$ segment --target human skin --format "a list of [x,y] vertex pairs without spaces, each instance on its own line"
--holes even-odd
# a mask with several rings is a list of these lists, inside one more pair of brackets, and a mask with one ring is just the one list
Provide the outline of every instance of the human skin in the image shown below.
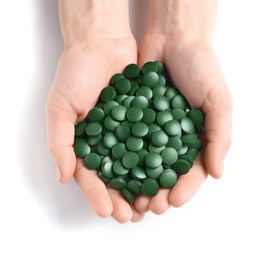
[[109,83],[110,78],[114,73],[122,71],[127,64],[139,62],[136,43],[129,27],[128,8],[128,0],[88,0],[84,1],[76,0],[59,0],[59,6],[61,30],[65,45],[64,50],[60,58],[54,80],[50,90],[46,106],[48,149],[56,167],[57,177],[61,183],[66,183],[73,177],[80,188],[88,204],[99,217],[106,217],[110,216],[120,223],[141,221],[146,211],[150,210],[156,214],[162,214],[171,206],[177,207],[181,206],[190,200],[210,173],[214,178],[219,178],[222,173],[222,162],[230,146],[231,128],[231,116],[232,104],[230,94],[211,43],[212,32],[216,13],[216,1],[197,0],[193,1],[150,0],[149,6],[150,10],[149,21],[147,31],[143,39],[139,61],[140,68],[146,61],[155,60],[162,61],[170,73],[174,83],[187,98],[192,107],[200,107],[206,115],[205,130],[205,148],[196,161],[189,173],[180,177],[177,183],[171,190],[163,189],[153,198],[142,196],[136,199],[134,205],[127,203],[120,193],[107,187],[99,178],[96,172],[86,169],[81,159],[76,159],[73,149],[74,133],[74,125],[85,118],[90,109],[94,106],[102,89]]
[[112,216],[117,222],[122,223],[129,221],[136,222],[143,219],[144,213],[138,211],[131,205],[125,201],[119,192],[109,188],[99,179],[97,172],[86,169],[81,159],[76,159],[73,149],[74,133],[74,125],[85,118],[90,109],[94,106],[102,89],[109,84],[110,77],[114,74],[121,71],[128,63],[137,63],[138,56],[136,43],[129,26],[128,7],[128,0],[113,1],[109,0],[82,1],[78,0],[59,0],[59,8],[60,24],[65,47],[59,61],[55,77],[50,90],[46,106],[48,149],[56,167],[58,182],[67,183],[73,176],[91,209],[100,217]]
[[170,206],[180,207],[189,201],[196,193],[209,174],[215,178],[220,178],[223,173],[223,162],[230,147],[231,143],[232,113],[232,98],[217,57],[212,46],[212,37],[217,7],[217,0],[149,0],[149,19],[147,29],[143,39],[140,52],[139,63],[140,69],[146,61],[154,60],[161,61],[167,69],[173,82],[187,99],[192,107],[201,108],[205,114],[205,132],[202,137],[204,141],[204,147],[188,174],[180,176],[175,186],[171,189],[161,189],[156,196],[152,197],[141,196],[136,199],[135,206],[139,211],[145,212],[150,210],[156,214],[163,214]]

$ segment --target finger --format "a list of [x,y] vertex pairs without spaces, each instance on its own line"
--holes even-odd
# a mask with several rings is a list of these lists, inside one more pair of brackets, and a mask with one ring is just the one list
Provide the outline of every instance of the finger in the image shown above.
[[[212,104],[202,110],[206,111],[205,124],[205,135],[206,139],[205,156],[204,160],[205,160],[206,167],[211,176],[215,178],[220,178],[223,173],[223,162],[226,156],[231,145],[232,114],[232,104],[230,96],[227,92],[227,88],[224,88],[222,98],[219,98],[220,94],[218,93],[208,95],[208,99],[213,101],[208,102]],[[213,95],[213,97],[210,96]]]
[[165,189],[161,188],[157,194],[153,197],[151,199],[149,204],[149,208],[154,214],[159,215],[163,214],[165,212],[170,208],[170,204],[168,199],[170,191],[169,189]]
[[90,207],[100,218],[105,218],[111,215],[113,211],[113,205],[106,186],[102,180],[98,176],[96,171],[90,170],[84,167],[82,160],[78,158],[77,165],[74,177],[76,182]]
[[164,46],[158,46],[152,45],[148,42],[150,42],[149,36],[145,36],[143,40],[142,45],[140,51],[139,60],[138,64],[141,69],[145,63],[149,61],[156,61],[163,62],[163,57],[162,52],[163,54],[162,47]]
[[132,209],[131,209],[130,205],[126,202],[121,193],[122,192],[109,188],[108,189],[109,193],[113,206],[112,216],[117,222],[121,223],[125,223],[131,220],[133,215]]
[[205,167],[199,162],[201,155],[199,155],[196,160],[196,161],[191,169],[187,174],[181,175],[178,179],[177,183],[175,185],[171,190],[169,196],[169,200],[170,204],[174,207],[180,207],[190,201],[207,178],[207,175]]
[[58,109],[56,111],[54,106],[51,106],[48,101],[46,108],[47,133],[48,143],[48,150],[53,160],[56,167],[57,178],[61,183],[65,183],[70,180],[74,173],[75,168],[76,164],[76,159],[73,148],[74,134],[74,125],[73,121],[75,117],[70,111],[66,112]]
[[150,197],[148,197],[144,195],[142,195],[138,196],[135,200],[134,205],[136,209],[140,212],[141,212],[145,213],[149,211],[149,207]]
[[134,205],[131,205],[131,207],[133,214],[131,219],[129,220],[133,223],[135,223],[139,222],[144,219],[145,215],[145,213],[144,212],[140,212],[136,209]]

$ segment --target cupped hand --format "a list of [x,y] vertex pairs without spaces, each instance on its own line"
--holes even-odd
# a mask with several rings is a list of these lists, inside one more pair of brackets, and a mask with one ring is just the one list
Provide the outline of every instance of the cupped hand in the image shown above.
[[66,48],[61,56],[58,66],[54,81],[50,90],[46,106],[47,127],[48,141],[48,148],[56,166],[57,176],[58,180],[62,183],[66,183],[74,176],[76,182],[80,188],[86,200],[91,208],[101,217],[111,216],[121,223],[129,221],[138,221],[142,219],[144,214],[139,212],[132,206],[127,203],[118,191],[113,190],[107,187],[99,178],[96,171],[86,169],[81,159],[76,159],[73,149],[74,133],[74,125],[85,118],[87,114],[95,104],[102,89],[108,85],[111,77],[115,73],[122,71],[125,66],[130,63],[137,63],[137,47],[134,38],[130,33],[121,37],[106,38],[97,36],[88,44],[74,44]]
[[160,61],[164,64],[168,71],[173,83],[187,99],[192,107],[201,108],[205,114],[205,132],[201,137],[204,141],[204,147],[202,151],[196,159],[192,168],[188,173],[179,177],[177,183],[171,190],[165,189],[160,190],[156,196],[152,197],[141,196],[135,200],[135,207],[140,211],[145,212],[150,210],[156,214],[162,214],[171,206],[180,207],[190,200],[198,190],[209,174],[215,178],[221,178],[223,171],[223,162],[230,147],[231,141],[232,99],[216,55],[210,44],[199,41],[190,41],[181,34],[169,36],[170,35],[148,33],[145,36],[142,43],[140,54],[139,63],[140,69],[146,61]]

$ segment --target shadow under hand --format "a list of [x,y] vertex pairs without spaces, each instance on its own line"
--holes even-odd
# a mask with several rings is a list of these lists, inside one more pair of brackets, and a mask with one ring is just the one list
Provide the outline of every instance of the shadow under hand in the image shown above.
[[45,115],[45,106],[48,93],[54,77],[59,57],[63,49],[63,43],[60,32],[57,0],[39,0],[34,2],[34,15],[36,16],[35,37],[36,41],[34,53],[36,58],[34,67],[33,76],[27,99],[24,106],[21,117],[21,123],[22,129],[19,130],[19,153],[21,166],[23,174],[23,180],[27,187],[39,202],[39,206],[43,209],[44,213],[50,221],[64,227],[73,228],[95,222],[99,219],[90,209],[86,203],[79,189],[73,180],[64,185],[58,183],[56,179],[54,166],[47,151],[47,145]]

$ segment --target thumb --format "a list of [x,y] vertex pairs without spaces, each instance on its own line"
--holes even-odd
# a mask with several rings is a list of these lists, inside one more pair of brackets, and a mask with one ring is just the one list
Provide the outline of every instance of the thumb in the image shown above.
[[[223,162],[229,149],[231,145],[231,139],[232,117],[232,107],[231,98],[229,94],[224,94],[222,98],[223,102],[217,102],[215,107],[209,111],[206,110],[205,123],[205,130],[206,144],[204,156],[205,164],[208,171],[211,176],[215,178],[220,178],[223,173]],[[219,95],[215,95],[214,100],[219,99]],[[226,88],[222,89],[226,92]]]
[[[74,130],[75,114],[71,108],[68,109],[64,108],[65,109],[58,108],[58,102],[53,102],[51,93],[46,105],[46,116],[47,128],[48,150],[52,159],[53,159],[56,169],[57,178],[59,182],[64,183],[68,182],[71,178],[73,176],[76,165],[76,159],[73,148],[74,136]],[[66,107],[70,105],[65,104],[65,108]]]

